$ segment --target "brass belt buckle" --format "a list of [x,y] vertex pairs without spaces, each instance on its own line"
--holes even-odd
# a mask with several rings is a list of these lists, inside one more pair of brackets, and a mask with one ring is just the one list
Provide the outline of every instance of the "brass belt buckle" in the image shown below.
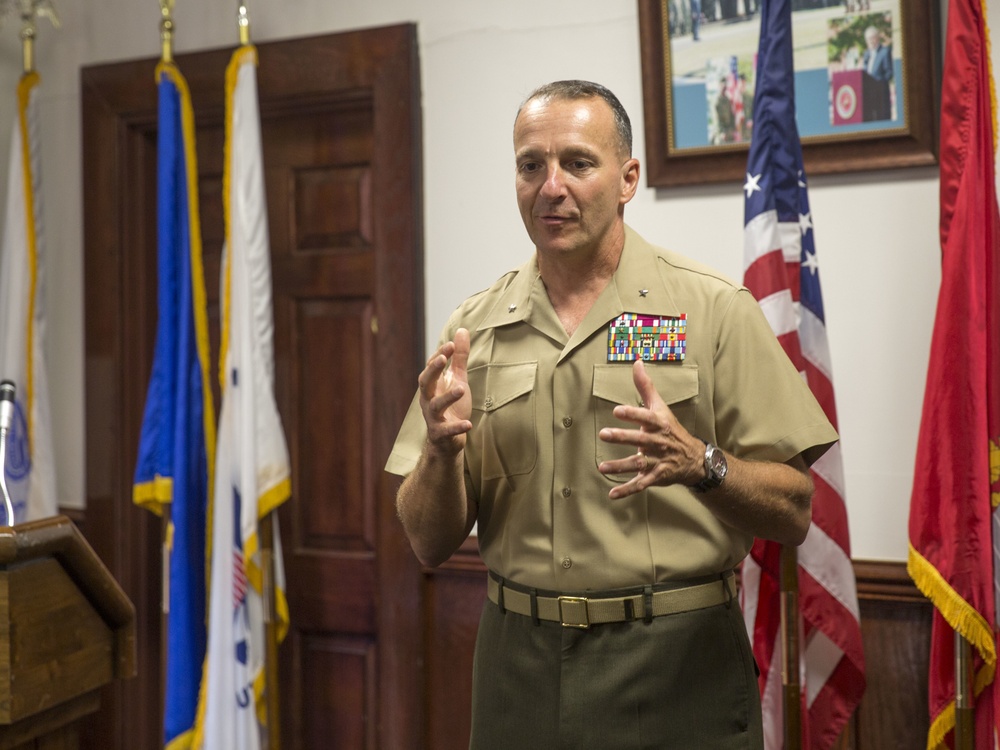
[[[588,599],[583,597],[563,596],[558,596],[560,620],[563,627],[570,627],[584,629],[588,629],[590,625],[588,611],[587,607]],[[570,617],[569,615],[574,614],[582,610],[582,616]]]

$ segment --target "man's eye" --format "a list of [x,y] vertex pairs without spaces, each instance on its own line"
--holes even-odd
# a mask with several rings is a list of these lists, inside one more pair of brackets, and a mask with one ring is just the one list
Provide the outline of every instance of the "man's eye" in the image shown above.
[[540,165],[536,163],[526,162],[519,165],[519,171],[523,173],[533,173],[538,171]]
[[584,160],[575,160],[569,163],[569,168],[575,171],[580,171],[588,169],[591,166],[589,162]]

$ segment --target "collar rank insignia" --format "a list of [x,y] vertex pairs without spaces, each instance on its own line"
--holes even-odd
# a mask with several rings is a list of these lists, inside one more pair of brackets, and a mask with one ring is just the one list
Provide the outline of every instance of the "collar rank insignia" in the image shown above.
[[650,361],[684,361],[686,351],[686,313],[682,313],[679,317],[661,317],[632,313],[624,313],[610,323],[608,338],[608,362],[629,362],[637,360]]

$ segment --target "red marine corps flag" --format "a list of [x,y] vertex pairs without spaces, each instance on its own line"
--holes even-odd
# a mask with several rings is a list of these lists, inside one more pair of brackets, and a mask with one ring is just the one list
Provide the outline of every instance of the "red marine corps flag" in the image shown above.
[[979,0],[950,0],[941,105],[940,197],[941,282],[915,463],[916,467],[910,513],[908,570],[919,588],[934,604],[929,672],[930,727],[927,748],[943,748],[956,723],[954,633],[955,629],[973,646],[976,749],[995,748],[996,720],[994,677],[996,662],[996,587],[998,478],[1000,471],[1000,370],[998,366],[1000,225],[995,184],[995,117],[984,3]]
[[[745,189],[745,285],[753,292],[787,354],[808,383],[832,424],[837,425],[829,352],[810,209],[795,117],[790,0],[764,0],[761,7],[761,30],[754,104],[754,119]],[[798,550],[798,578],[802,641],[800,681],[803,687],[803,748],[825,750],[833,745],[862,696],[865,686],[864,663],[856,585],[851,562],[840,447],[837,443],[811,467],[815,488],[812,521],[806,540]],[[776,750],[784,746],[784,733],[779,575],[780,544],[758,540],[743,565],[741,597],[748,631],[759,666],[766,749]]]

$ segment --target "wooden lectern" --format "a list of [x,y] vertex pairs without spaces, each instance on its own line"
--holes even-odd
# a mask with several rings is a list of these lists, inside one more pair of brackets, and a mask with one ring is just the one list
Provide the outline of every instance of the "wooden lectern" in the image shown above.
[[70,519],[60,516],[0,529],[0,750],[33,750],[37,748],[77,748],[76,721],[99,708],[100,688],[112,680],[136,675],[135,611],[131,602]]

